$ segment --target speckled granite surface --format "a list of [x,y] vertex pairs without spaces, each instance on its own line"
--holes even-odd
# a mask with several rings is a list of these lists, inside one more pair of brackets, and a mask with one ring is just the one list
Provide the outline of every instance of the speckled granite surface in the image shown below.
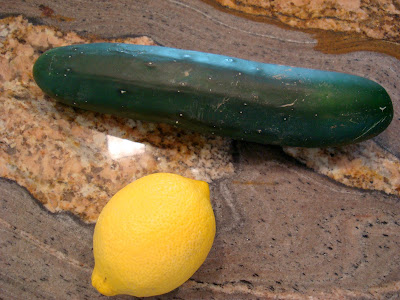
[[[231,162],[230,141],[217,137],[211,138],[184,131],[165,125],[144,123],[139,121],[123,119],[76,110],[59,104],[43,94],[33,81],[31,71],[34,62],[39,55],[50,48],[69,44],[102,41],[85,39],[73,33],[66,34],[45,26],[34,26],[21,17],[3,19],[0,24],[1,44],[5,53],[0,62],[1,94],[0,119],[2,123],[1,137],[0,176],[15,180],[25,187],[51,211],[68,210],[80,215],[87,221],[95,221],[103,206],[114,193],[130,182],[152,172],[176,172],[186,176],[209,181],[230,175],[234,172]],[[351,186],[363,188],[382,190],[388,193],[400,195],[400,160],[369,141],[359,144],[335,149],[307,149],[285,148],[286,152],[316,170],[336,180]],[[148,37],[121,40],[128,43],[155,44]]]
[[[32,66],[39,55],[50,48],[69,44],[101,41],[84,39],[72,33],[64,34],[51,28],[29,24],[26,19],[20,17],[4,19],[0,22],[0,45],[5,54],[0,59],[0,125],[0,176],[15,180],[25,187],[51,211],[67,210],[79,215],[86,221],[92,222],[96,220],[101,210],[110,197],[123,187],[134,180],[148,174],[156,172],[175,172],[188,177],[209,181],[234,173],[229,152],[230,142],[219,137],[209,138],[196,134],[179,130],[167,125],[144,123],[137,121],[112,117],[76,110],[59,104],[44,95],[32,79]],[[127,43],[155,44],[147,38],[123,39]]]
[[[240,159],[236,161],[237,175],[213,181],[211,185],[212,201],[217,221],[217,235],[212,249],[206,261],[188,282],[169,294],[151,299],[324,299],[398,299],[400,287],[400,219],[400,204],[397,197],[383,195],[377,192],[364,193],[326,180],[311,170],[306,170],[292,160],[284,159],[278,149],[240,143],[236,148]],[[105,299],[90,286],[90,276],[93,265],[91,238],[93,233],[93,225],[88,225],[64,213],[50,214],[19,186],[13,182],[0,180],[0,237],[5,242],[0,243],[0,252],[7,260],[0,260],[0,281],[5,299]],[[132,299],[131,297],[119,296],[111,299]]]
[[316,171],[346,185],[366,189],[371,189],[380,190],[390,194],[400,195],[400,162],[395,156],[379,147],[374,141],[367,141],[360,144],[345,146],[338,148],[327,148],[323,149],[315,148],[308,149],[302,148],[284,148],[285,152],[294,157]]
[[[400,207],[399,194],[400,120],[399,61],[393,57],[372,53],[361,52],[344,55],[325,55],[313,50],[315,42],[310,36],[223,13],[197,0],[149,2],[116,1],[107,4],[73,0],[67,3],[59,1],[25,2],[18,0],[6,3],[5,11],[14,14],[24,13],[30,21],[23,17],[13,17],[0,22],[0,177],[0,195],[0,285],[5,299],[104,299],[90,285],[89,277],[92,266],[91,239],[93,226],[83,222],[94,222],[101,208],[117,188],[133,179],[154,171],[171,171],[210,182],[213,205],[217,220],[217,236],[212,252],[200,270],[184,286],[161,298],[166,299],[311,299],[396,299],[400,297]],[[169,46],[214,52],[263,61],[347,72],[368,77],[382,84],[394,100],[395,118],[386,132],[371,141],[347,147],[323,149],[279,148],[207,137],[165,126],[115,118],[72,109],[58,104],[44,95],[32,82],[31,67],[40,52],[57,45],[99,40],[103,37],[130,35],[116,40],[134,43],[159,43]],[[116,299],[130,299],[122,296]]]

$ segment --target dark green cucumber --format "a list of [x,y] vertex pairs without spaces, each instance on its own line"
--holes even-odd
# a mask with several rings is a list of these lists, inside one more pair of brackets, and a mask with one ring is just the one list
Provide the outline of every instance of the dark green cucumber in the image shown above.
[[45,93],[66,104],[89,110],[147,121],[167,123],[208,134],[214,134],[254,142],[287,146],[314,147],[333,146],[357,142],[368,139],[382,132],[391,122],[393,115],[393,107],[389,96],[383,87],[373,81],[353,75],[262,63],[213,54],[155,46],[145,46],[121,44],[100,43],[62,47],[49,50],[38,59],[33,70],[35,81]]

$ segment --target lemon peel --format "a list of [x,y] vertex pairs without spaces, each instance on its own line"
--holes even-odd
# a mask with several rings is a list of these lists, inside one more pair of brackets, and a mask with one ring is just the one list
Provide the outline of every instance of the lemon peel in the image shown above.
[[124,294],[140,297],[160,295],[171,291],[178,287],[188,280],[204,262],[213,244],[216,229],[215,218],[210,200],[209,186],[206,182],[190,179],[176,174],[166,173],[156,173],[141,178],[128,185],[115,194],[103,209],[96,225],[93,238],[93,249],[95,261],[95,266],[92,275],[92,285],[101,293],[108,296]]

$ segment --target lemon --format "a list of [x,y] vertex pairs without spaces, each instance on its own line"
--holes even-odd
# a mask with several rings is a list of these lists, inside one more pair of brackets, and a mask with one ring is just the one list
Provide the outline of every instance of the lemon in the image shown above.
[[205,260],[213,244],[216,229],[214,213],[211,205],[209,187],[206,182],[186,178],[179,175],[167,173],[155,173],[141,178],[128,185],[115,194],[103,209],[96,224],[93,239],[93,247],[95,266],[92,275],[92,284],[101,293],[108,296],[124,294],[140,297],[160,295],[173,290],[189,279]]

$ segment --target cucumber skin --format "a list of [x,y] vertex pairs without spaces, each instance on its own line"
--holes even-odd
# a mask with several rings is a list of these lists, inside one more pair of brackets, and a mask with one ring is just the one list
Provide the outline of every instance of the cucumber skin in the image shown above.
[[34,79],[40,88],[50,96],[63,103],[88,110],[146,121],[166,123],[207,134],[214,134],[258,143],[300,147],[320,147],[335,146],[358,142],[374,137],[388,127],[393,117],[393,107],[389,96],[383,87],[373,81],[354,75],[263,63],[214,54],[156,46],[147,46],[109,43],[99,43],[67,46],[51,49],[39,57],[33,68]]

